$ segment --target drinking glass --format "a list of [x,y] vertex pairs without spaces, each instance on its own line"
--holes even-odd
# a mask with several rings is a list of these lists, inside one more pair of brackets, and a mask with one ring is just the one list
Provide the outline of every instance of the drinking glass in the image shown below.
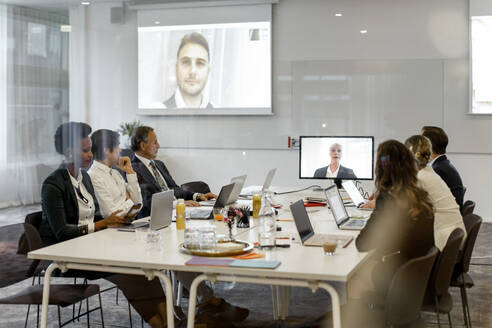
[[214,206],[213,211],[214,219],[217,221],[223,221],[223,219],[226,214],[226,209],[224,208],[215,208]]
[[327,255],[331,256],[335,254],[335,251],[337,247],[337,241],[327,241],[323,243],[323,250],[325,255]]
[[146,249],[149,250],[160,250],[161,248],[161,234],[158,230],[148,229],[145,240],[146,242]]
[[199,228],[199,245],[200,249],[210,249],[215,247],[217,242],[216,235],[216,227],[211,225],[207,226],[204,226]]
[[184,247],[190,249],[194,249],[199,248],[200,244],[199,241],[200,235],[199,230],[195,227],[189,227],[191,228],[186,228],[184,234]]

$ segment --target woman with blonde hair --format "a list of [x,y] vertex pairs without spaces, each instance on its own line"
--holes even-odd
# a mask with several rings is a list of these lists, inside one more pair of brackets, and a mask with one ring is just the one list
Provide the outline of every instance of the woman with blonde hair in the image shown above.
[[404,143],[414,155],[416,164],[419,171],[417,175],[418,185],[423,189],[427,191],[434,208],[434,232],[435,244],[441,251],[446,244],[449,236],[454,229],[461,228],[466,233],[462,217],[459,210],[459,207],[452,193],[444,181],[431,167],[427,165],[431,157],[431,143],[425,136],[419,135],[415,135],[408,138]]

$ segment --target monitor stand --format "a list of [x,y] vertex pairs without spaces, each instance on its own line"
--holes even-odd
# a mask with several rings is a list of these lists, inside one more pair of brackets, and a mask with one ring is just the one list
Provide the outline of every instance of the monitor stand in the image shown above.
[[334,180],[335,185],[336,183],[337,189],[341,189],[343,188],[342,185],[342,179],[336,178]]

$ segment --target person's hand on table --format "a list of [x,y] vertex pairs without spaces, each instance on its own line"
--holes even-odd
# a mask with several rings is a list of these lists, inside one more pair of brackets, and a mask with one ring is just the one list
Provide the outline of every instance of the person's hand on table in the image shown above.
[[124,225],[126,222],[126,218],[121,215],[117,215],[123,210],[118,210],[113,212],[108,216],[102,220],[95,222],[94,229],[96,231],[110,227],[116,227]]
[[186,200],[185,203],[186,206],[193,207],[198,207],[200,206],[199,202],[198,202],[191,200]]
[[361,205],[360,204],[360,208],[364,208],[373,209],[375,208],[375,200],[373,199],[367,201]]
[[198,197],[200,200],[201,201],[206,201],[212,199],[217,199],[217,195],[214,194],[210,192],[209,193],[203,194]]

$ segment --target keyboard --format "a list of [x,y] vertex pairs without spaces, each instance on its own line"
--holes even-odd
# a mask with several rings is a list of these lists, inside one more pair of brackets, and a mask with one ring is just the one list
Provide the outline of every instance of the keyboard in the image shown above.
[[354,220],[349,220],[346,224],[345,222],[344,226],[359,227],[363,227],[365,225],[365,221],[364,220],[360,220],[356,219]]

